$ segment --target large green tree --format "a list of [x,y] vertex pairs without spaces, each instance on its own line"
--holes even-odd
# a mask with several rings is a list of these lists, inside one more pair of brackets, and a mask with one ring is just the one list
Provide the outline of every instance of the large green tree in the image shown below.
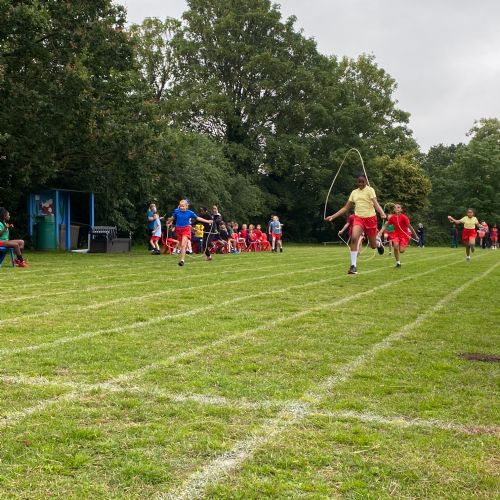
[[[0,37],[0,121],[2,184],[1,201],[10,206],[12,212],[24,207],[21,203],[25,192],[42,186],[93,189],[109,196],[100,196],[103,215],[108,214],[112,218],[115,208],[126,202],[127,191],[123,189],[123,159],[128,157],[128,146],[141,138],[136,132],[137,119],[141,116],[141,98],[131,90],[134,84],[132,48],[125,30],[125,10],[108,0],[84,0],[77,2],[42,1],[33,0],[23,1],[3,0],[0,4],[1,23]],[[115,189],[114,196],[110,191],[112,185]]]

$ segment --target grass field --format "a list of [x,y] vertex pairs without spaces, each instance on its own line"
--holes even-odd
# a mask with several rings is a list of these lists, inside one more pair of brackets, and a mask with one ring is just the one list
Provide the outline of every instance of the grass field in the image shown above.
[[464,360],[459,354],[473,352],[500,356],[499,337],[500,252],[477,250],[468,266],[462,249],[410,248],[403,258],[403,267],[395,270],[393,257],[366,254],[360,259],[357,276],[347,276],[349,255],[345,248],[302,246],[284,248],[286,252],[216,256],[211,264],[195,257],[180,269],[174,256],[151,256],[137,250],[127,255],[31,254],[29,269],[0,268],[2,299],[0,322],[0,497],[5,498],[414,498],[499,498],[499,363]]

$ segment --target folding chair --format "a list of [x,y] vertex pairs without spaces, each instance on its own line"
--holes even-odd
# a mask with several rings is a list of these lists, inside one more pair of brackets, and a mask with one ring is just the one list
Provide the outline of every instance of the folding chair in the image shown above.
[[7,253],[10,253],[11,263],[12,263],[12,267],[15,267],[15,259],[14,248],[0,247],[0,268]]

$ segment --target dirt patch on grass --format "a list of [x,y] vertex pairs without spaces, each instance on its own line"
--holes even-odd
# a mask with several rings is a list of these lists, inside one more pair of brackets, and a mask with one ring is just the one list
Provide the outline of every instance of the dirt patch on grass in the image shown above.
[[482,353],[461,353],[460,356],[464,359],[471,361],[477,361],[494,363],[496,362],[500,362],[500,356]]

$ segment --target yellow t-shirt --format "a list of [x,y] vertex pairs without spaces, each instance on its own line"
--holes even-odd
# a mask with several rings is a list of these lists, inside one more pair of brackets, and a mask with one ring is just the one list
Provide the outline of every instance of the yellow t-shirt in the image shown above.
[[464,216],[460,221],[464,224],[464,228],[467,229],[474,229],[476,228],[476,224],[479,224],[478,220],[475,216],[473,217]]
[[365,186],[364,189],[356,189],[351,192],[348,202],[349,201],[355,204],[355,214],[360,217],[371,217],[375,215],[375,209],[373,203],[373,199],[377,197],[373,188],[369,186]]
[[196,224],[195,227],[195,236],[199,238],[203,238],[204,234],[204,226],[201,224]]

